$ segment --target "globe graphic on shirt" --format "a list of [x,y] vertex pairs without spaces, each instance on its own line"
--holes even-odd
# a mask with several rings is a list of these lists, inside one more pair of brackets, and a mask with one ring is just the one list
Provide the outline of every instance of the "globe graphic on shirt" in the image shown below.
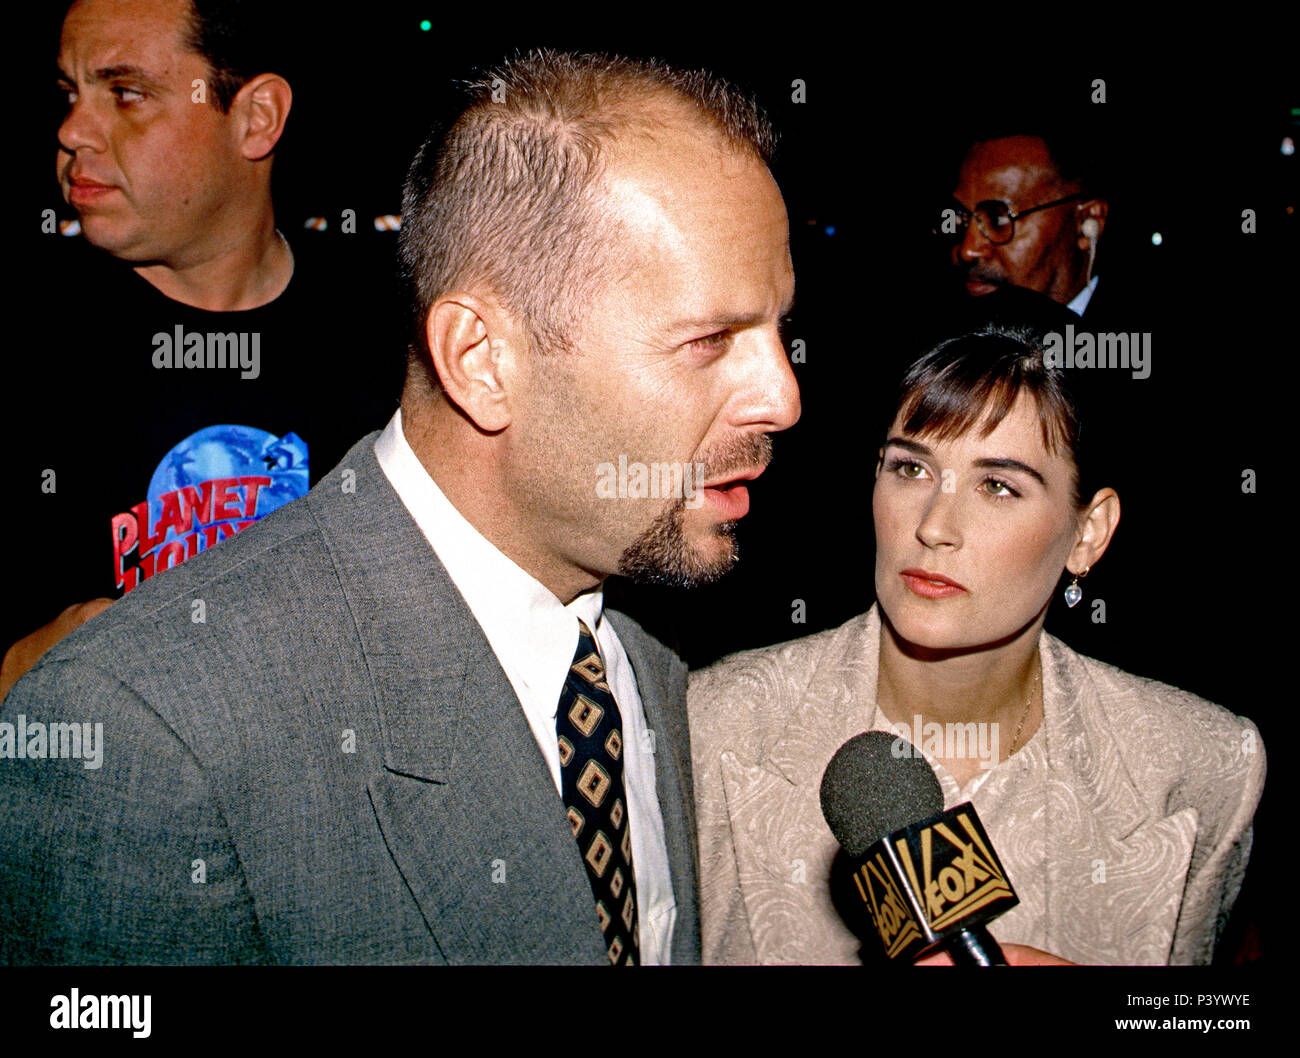
[[[224,423],[196,431],[172,448],[160,462],[150,481],[147,494],[151,524],[155,524],[162,514],[162,497],[188,486],[197,487],[214,480],[251,477],[270,478],[270,483],[261,485],[256,494],[256,514],[258,518],[292,500],[305,495],[309,487],[308,445],[293,431],[280,436],[252,427]],[[167,539],[176,538],[175,530],[168,528]]]

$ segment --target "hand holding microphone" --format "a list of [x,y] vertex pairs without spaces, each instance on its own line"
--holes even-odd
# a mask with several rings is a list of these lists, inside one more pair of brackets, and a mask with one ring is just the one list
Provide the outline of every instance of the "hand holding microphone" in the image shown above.
[[[1012,943],[999,945],[1005,956],[1007,964],[1011,966],[1072,966],[1077,964],[1053,954],[1030,946]],[[950,956],[940,951],[915,960],[917,966],[944,966],[955,965]]]

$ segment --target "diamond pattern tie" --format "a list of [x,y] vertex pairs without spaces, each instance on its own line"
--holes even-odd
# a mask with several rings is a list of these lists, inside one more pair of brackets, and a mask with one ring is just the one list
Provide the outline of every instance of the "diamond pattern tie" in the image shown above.
[[556,721],[561,765],[561,785],[566,814],[583,859],[596,904],[596,912],[612,965],[636,965],[639,961],[639,927],[632,862],[632,850],[623,776],[622,719],[611,692],[594,637],[586,624],[579,619],[580,632],[577,649],[560,698]]

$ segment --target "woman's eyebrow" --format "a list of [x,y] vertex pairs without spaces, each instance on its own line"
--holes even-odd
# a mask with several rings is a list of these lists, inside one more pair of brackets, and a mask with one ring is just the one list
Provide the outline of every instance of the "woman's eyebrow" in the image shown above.
[[[1018,471],[1028,474],[1046,488],[1046,482],[1042,474],[1033,467],[1018,460],[1009,458],[986,458],[974,461],[973,466],[980,469],[997,469]],[[933,453],[931,449],[919,443],[898,437],[891,437],[885,443],[886,447],[893,445],[925,457],[932,457]]]
[[973,466],[982,469],[999,469],[1019,471],[1030,475],[1046,488],[1046,482],[1042,474],[1030,466],[1018,460],[1007,458],[987,458],[974,461]]
[[933,455],[932,451],[924,445],[895,436],[888,439],[885,443],[886,447],[893,445],[916,454],[929,457]]

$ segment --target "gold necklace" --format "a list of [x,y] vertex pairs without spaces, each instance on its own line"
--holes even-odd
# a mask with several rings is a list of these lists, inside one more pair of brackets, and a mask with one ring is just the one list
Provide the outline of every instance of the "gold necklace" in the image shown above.
[[1016,750],[1025,722],[1028,718],[1035,690],[1038,682],[1041,678],[1041,664],[1037,670],[1029,692],[1011,745],[1007,754],[1008,759]]

